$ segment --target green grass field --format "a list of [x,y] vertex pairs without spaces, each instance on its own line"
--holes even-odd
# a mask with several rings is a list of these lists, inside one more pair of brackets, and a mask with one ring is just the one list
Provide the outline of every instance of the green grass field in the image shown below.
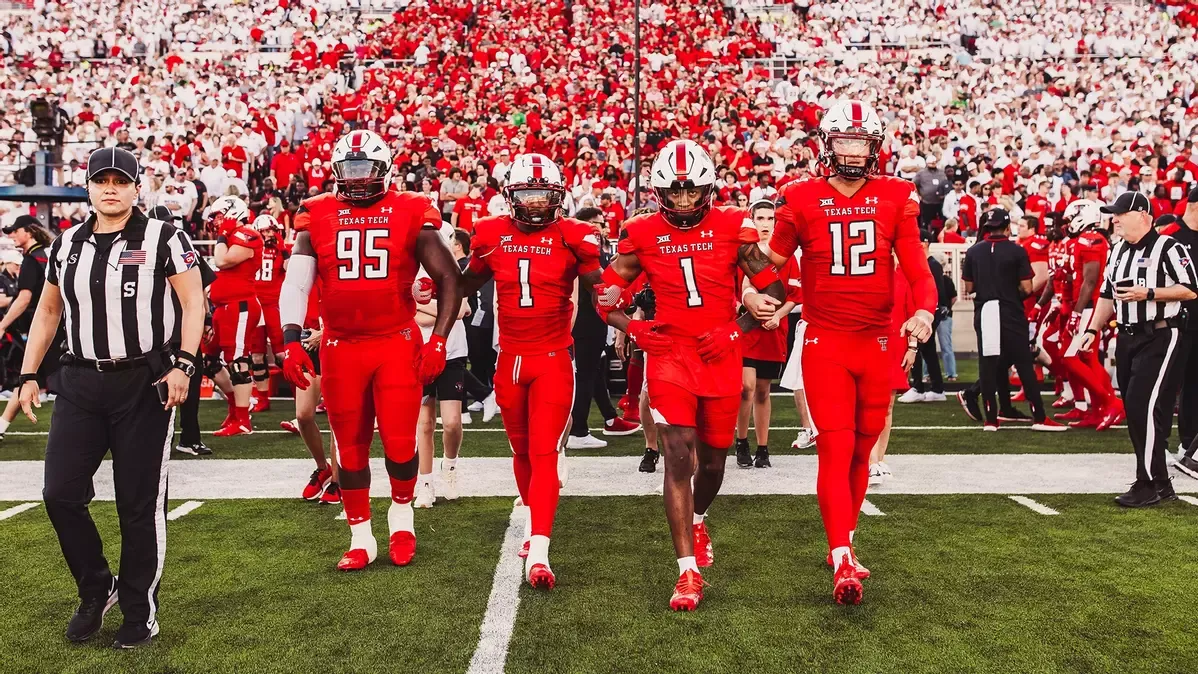
[[[717,553],[703,605],[696,614],[674,614],[666,607],[675,572],[666,526],[657,498],[563,499],[554,538],[553,558],[560,585],[550,594],[523,588],[506,664],[508,672],[1128,672],[1192,672],[1198,649],[1192,635],[1193,579],[1198,572],[1198,508],[1181,502],[1144,512],[1118,512],[1105,496],[1040,496],[1060,517],[1041,516],[1001,496],[871,496],[886,516],[865,518],[859,531],[858,552],[873,571],[861,607],[833,605],[822,530],[814,497],[720,497],[710,522]],[[400,570],[382,560],[360,575],[333,571],[347,534],[331,508],[275,500],[211,502],[171,524],[167,571],[162,584],[161,635],[154,646],[128,654],[105,648],[120,621],[115,608],[100,638],[87,646],[69,646],[60,634],[74,607],[74,590],[42,508],[0,523],[0,561],[10,574],[0,620],[0,672],[219,672],[378,671],[464,672],[477,641],[511,501],[489,497],[462,501],[418,513],[419,552],[413,565]],[[119,551],[113,506],[100,502],[93,507],[114,565]]]

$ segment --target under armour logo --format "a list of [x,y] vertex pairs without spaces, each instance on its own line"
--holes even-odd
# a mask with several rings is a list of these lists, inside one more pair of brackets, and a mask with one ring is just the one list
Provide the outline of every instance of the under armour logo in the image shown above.
[[382,213],[389,214],[393,212],[393,207],[382,207],[378,210]]
[[865,197],[864,201],[868,205],[876,205],[879,201],[879,197]]
[[435,351],[439,353],[440,352],[442,351],[442,344],[439,342],[435,344]]
[[888,345],[888,337],[878,337],[876,341],[880,344],[881,351],[886,352]]
[[511,235],[500,235],[500,245],[506,244],[512,242],[513,236]]
[[834,198],[820,198],[820,207],[830,207],[834,205]]
[[554,242],[553,241],[552,237],[542,237],[540,242],[544,245],[550,245]]
[[349,209],[341,209],[337,211],[338,216],[346,216],[351,214],[351,210]]
[[665,235],[661,235],[657,236],[657,244],[670,243],[670,235],[669,234]]
[[335,346],[338,344],[338,340],[333,339],[335,340],[329,340],[326,342],[326,346]]
[[818,344],[818,338],[814,338],[810,339],[806,339],[804,340],[804,344]]
[[714,230],[704,230],[700,232],[701,238],[714,238]]
[[740,334],[739,332],[732,332],[730,336],[730,340],[735,340],[739,338]]

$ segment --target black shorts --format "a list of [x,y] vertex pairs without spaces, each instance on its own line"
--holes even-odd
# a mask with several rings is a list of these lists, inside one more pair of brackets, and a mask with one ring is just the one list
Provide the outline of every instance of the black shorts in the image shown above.
[[752,368],[756,370],[756,378],[763,379],[774,380],[779,378],[785,363],[781,362],[767,361],[749,358],[742,358],[742,366],[746,368]]
[[313,369],[316,376],[321,376],[321,372],[320,349],[315,349],[317,350],[308,351],[308,353],[313,365]]
[[440,401],[451,400],[463,401],[465,397],[466,356],[447,360],[445,368],[435,381],[425,386],[423,392],[424,396],[433,396]]

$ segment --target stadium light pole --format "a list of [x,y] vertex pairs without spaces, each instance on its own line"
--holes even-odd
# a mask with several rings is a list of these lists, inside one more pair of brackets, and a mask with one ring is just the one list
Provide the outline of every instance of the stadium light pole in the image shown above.
[[634,176],[636,187],[633,192],[633,212],[640,207],[639,200],[639,194],[641,190],[640,168],[641,164],[639,137],[641,127],[640,84],[641,77],[640,54],[640,16],[641,0],[635,0],[634,5],[634,106],[634,134],[633,141],[634,163]]

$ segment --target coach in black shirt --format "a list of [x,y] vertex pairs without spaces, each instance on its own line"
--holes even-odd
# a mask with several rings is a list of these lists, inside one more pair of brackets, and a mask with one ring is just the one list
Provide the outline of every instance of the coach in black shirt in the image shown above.
[[1198,298],[1194,265],[1185,246],[1153,229],[1149,199],[1137,191],[1124,191],[1113,203],[1101,208],[1102,212],[1114,215],[1114,225],[1122,240],[1113,248],[1107,262],[1099,301],[1086,330],[1078,338],[1081,349],[1088,349],[1113,316],[1120,326],[1116,346],[1117,377],[1127,416],[1127,425],[1137,459],[1136,480],[1130,490],[1115,499],[1124,507],[1143,507],[1176,498],[1166,467],[1167,439],[1173,422],[1174,404],[1180,386],[1188,338],[1181,326],[1181,303]]
[[[39,407],[36,376],[63,317],[67,322],[67,352],[55,377],[57,393],[46,450],[43,501],[82,600],[65,631],[70,642],[84,642],[99,633],[105,612],[119,600],[124,619],[113,646],[127,649],[148,643],[158,632],[157,597],[166,551],[166,499],[167,467],[174,427],[174,408],[186,399],[203,328],[204,300],[197,254],[186,235],[167,222],[148,218],[135,207],[139,166],[132,153],[110,147],[92,152],[88,165],[88,193],[94,213],[85,222],[66,231],[50,248],[45,284],[29,336],[21,374],[20,405],[32,422],[38,422],[32,408]],[[122,538],[119,577],[112,575],[87,504],[94,498],[93,477],[110,449]],[[169,345],[180,334],[178,352]]]
[[[1193,478],[1198,479],[1198,393],[1198,299],[1183,303],[1183,329],[1187,334],[1189,347],[1183,371],[1177,421],[1182,444],[1175,464],[1178,470]],[[1198,186],[1189,192],[1187,207],[1177,223],[1177,230],[1169,235],[1187,248],[1191,261],[1198,260]]]
[[980,216],[979,226],[984,238],[968,250],[963,262],[962,275],[966,292],[975,293],[974,312],[979,352],[979,371],[985,418],[985,430],[998,431],[997,389],[1000,367],[1005,364],[1014,365],[1025,387],[1025,396],[1033,413],[1033,429],[1044,431],[1064,430],[1063,426],[1047,420],[1033,367],[1033,355],[1028,339],[1029,329],[1022,301],[1032,293],[1033,272],[1026,251],[1010,239],[1010,215],[1004,208],[993,208]]

